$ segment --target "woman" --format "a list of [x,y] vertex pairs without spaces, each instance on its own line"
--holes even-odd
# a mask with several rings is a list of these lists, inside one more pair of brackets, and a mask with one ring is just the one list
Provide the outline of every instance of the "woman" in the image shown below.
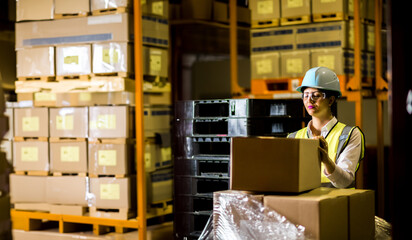
[[327,68],[323,67],[316,67],[307,71],[301,85],[297,90],[302,93],[303,102],[308,114],[312,116],[312,119],[305,128],[290,134],[288,138],[311,138],[320,140],[319,155],[322,165],[322,186],[342,188],[354,187],[355,174],[360,162],[363,158],[364,154],[364,135],[358,127],[351,127],[339,122],[332,114],[331,107],[341,95],[339,80],[334,72]]

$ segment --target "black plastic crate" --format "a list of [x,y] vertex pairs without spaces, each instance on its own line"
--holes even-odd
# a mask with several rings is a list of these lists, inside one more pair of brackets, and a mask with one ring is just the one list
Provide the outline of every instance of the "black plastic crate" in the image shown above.
[[213,197],[209,196],[195,195],[177,195],[175,196],[174,207],[174,212],[198,212],[198,213],[206,211],[212,211],[213,209]]
[[211,178],[191,176],[175,176],[174,181],[174,189],[175,195],[189,195],[208,196],[212,196],[213,192],[217,191],[228,190],[230,186],[229,180],[228,176],[227,178],[220,177],[222,178]]
[[201,100],[177,101],[175,107],[175,118],[180,119],[206,118],[215,117],[263,117],[276,116],[303,117],[305,113],[302,100],[298,99],[223,99]]
[[199,239],[200,235],[205,227],[209,218],[212,213],[211,210],[207,212],[197,213],[184,213],[178,212],[174,213],[175,233],[175,238],[180,240]]
[[184,137],[176,139],[175,151],[174,155],[177,157],[188,158],[228,158],[230,154],[230,141],[231,141],[230,137]]
[[229,159],[199,159],[195,158],[193,159],[179,158],[179,157],[175,159],[175,170],[174,174],[177,175],[195,176],[208,177],[229,177],[229,169],[230,163]]

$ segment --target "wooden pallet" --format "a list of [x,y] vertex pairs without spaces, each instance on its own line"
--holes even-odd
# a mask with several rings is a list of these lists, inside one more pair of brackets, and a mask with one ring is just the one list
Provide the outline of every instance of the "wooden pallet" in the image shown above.
[[99,208],[92,206],[93,207],[89,207],[91,217],[105,218],[123,220],[127,220],[131,218],[135,217],[135,211],[131,211],[131,209],[127,208]]
[[73,137],[50,137],[49,140],[49,142],[82,142],[86,141],[87,138]]
[[42,229],[44,224],[52,222],[57,224],[59,229],[59,233],[67,233],[75,231],[80,227],[84,227],[85,224],[92,228],[95,235],[100,235],[112,231],[112,229],[119,233],[123,233],[125,229],[138,229],[138,223],[136,219],[124,220],[101,218],[86,216],[81,216],[58,214],[46,213],[42,212],[20,211],[13,209],[11,211],[11,217],[13,224],[13,229],[18,229],[26,231],[30,231]]
[[88,176],[91,178],[109,177],[112,178],[125,178],[129,175],[125,174],[112,174],[96,173],[98,174],[94,173],[88,173]]
[[275,27],[279,26],[280,20],[280,19],[277,18],[277,19],[258,20],[252,20],[251,23],[251,28],[260,28]]
[[57,171],[53,171],[52,174],[54,176],[74,176],[85,177],[89,174],[85,172],[79,172],[81,173],[75,172],[69,172]]
[[85,17],[89,16],[89,12],[81,12],[77,13],[66,13],[56,14],[55,12],[54,17],[54,19],[62,19],[66,18],[81,17]]
[[129,7],[119,7],[115,8],[111,8],[101,9],[94,10],[92,11],[92,15],[99,15],[116,14],[130,12],[131,12],[132,9]]
[[347,20],[349,19],[347,15],[342,12],[338,12],[334,13],[326,13],[312,14],[313,22],[321,22],[338,21]]
[[289,17],[287,17],[281,18],[280,23],[281,21],[281,26],[293,25],[302,24],[306,24],[311,22],[311,15],[304,15],[306,16]]
[[50,172],[49,171],[37,170],[16,170],[14,171],[16,175],[20,175],[37,176],[49,176],[50,174]]
[[28,137],[16,136],[12,139],[16,142],[31,141],[38,141],[47,142],[49,138],[47,137]]
[[134,140],[129,138],[94,138],[89,138],[88,141],[89,143],[100,144],[125,144],[134,142]]
[[37,76],[35,77],[17,77],[18,81],[37,81],[50,82],[55,81],[55,76]]
[[86,74],[87,75],[64,75],[56,76],[56,80],[58,81],[73,80],[79,80],[88,81],[90,79],[90,75]]
[[94,77],[121,77],[134,79],[135,74],[134,73],[124,72],[111,72],[109,73],[93,73],[89,76]]

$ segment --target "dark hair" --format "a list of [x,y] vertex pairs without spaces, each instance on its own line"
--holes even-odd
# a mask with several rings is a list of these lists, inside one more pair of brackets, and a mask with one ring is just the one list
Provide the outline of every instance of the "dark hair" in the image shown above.
[[337,117],[337,100],[340,94],[339,93],[335,91],[319,89],[320,91],[325,93],[327,98],[332,97],[330,96],[334,96],[335,98],[335,99],[331,106],[331,111],[334,116]]

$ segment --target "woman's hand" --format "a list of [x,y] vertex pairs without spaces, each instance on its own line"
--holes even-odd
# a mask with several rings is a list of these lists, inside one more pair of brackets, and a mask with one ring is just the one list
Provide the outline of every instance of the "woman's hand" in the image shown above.
[[319,158],[324,165],[326,170],[326,173],[329,174],[333,173],[333,170],[334,172],[336,166],[334,162],[329,158],[328,151],[328,144],[324,137],[320,136],[315,136],[311,139],[315,139],[319,140],[319,145],[318,150]]

